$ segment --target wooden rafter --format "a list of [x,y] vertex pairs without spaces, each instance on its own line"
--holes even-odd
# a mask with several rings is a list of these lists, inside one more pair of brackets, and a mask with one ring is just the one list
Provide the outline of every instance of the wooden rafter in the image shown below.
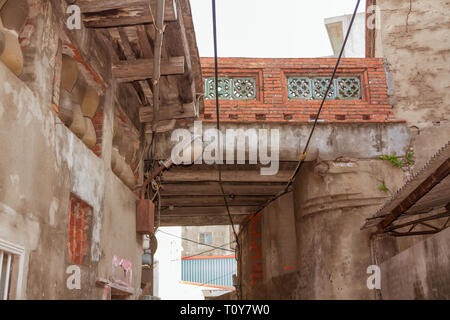
[[[136,55],[131,46],[128,37],[123,28],[119,28],[118,31],[120,37],[120,41],[126,57],[129,61],[136,61]],[[136,85],[140,86],[141,89],[141,101],[143,105],[148,105],[152,102],[153,95],[152,91],[147,81],[143,80],[138,81],[134,81],[133,84],[136,88]]]
[[[121,61],[113,63],[112,70],[113,77],[117,79],[120,82],[129,82],[133,81],[149,79],[153,79],[154,75],[153,73],[154,69],[154,59],[139,59],[135,60],[131,60]],[[180,74],[184,74],[184,57],[173,57],[166,59],[160,59],[160,69],[161,75]]]
[[[193,103],[188,104],[184,104],[181,108],[179,104],[165,105],[161,105],[159,112],[159,121],[165,120],[191,118],[195,116],[194,110]],[[143,123],[153,123],[154,114],[153,107],[139,107],[139,113],[140,121]]]
[[[154,44],[153,71],[153,76],[152,78],[154,94],[153,101],[153,111],[152,128],[153,132],[156,132],[158,126],[159,118],[160,94],[160,77],[162,72],[161,61],[161,52],[164,35],[164,28],[163,24],[165,8],[165,0],[157,0],[156,9],[156,19],[154,23],[156,31],[156,38]],[[183,59],[183,74],[184,72],[184,57]]]
[[[145,24],[149,24],[153,23],[153,17],[156,11],[156,4],[158,0],[150,0],[151,8],[148,1],[124,0],[104,0],[100,1],[96,0],[84,0],[82,1],[78,1],[81,10],[84,15],[83,21],[87,27],[94,28],[104,28],[126,26]],[[166,0],[165,9],[164,21],[168,22],[177,20],[177,15],[175,5],[173,0]]]

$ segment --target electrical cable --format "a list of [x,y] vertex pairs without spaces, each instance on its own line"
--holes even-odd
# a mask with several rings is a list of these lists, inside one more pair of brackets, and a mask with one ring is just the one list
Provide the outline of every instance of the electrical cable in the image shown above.
[[231,252],[235,252],[234,250],[222,248],[215,246],[203,243],[190,239],[178,236],[164,231],[159,229],[158,232],[161,232],[168,235],[184,240],[198,244],[205,246],[206,246],[220,250]]
[[[170,261],[177,261],[189,258],[196,257],[201,257],[201,255],[212,251],[216,250],[218,249],[212,249],[208,250],[198,253],[197,254],[184,257],[183,257],[179,259],[175,259]],[[235,241],[234,241],[218,246],[221,247],[227,246],[234,243],[235,243]]]
[[275,200],[288,193],[291,192],[289,189],[293,183],[301,168],[305,160],[308,148],[315,130],[320,114],[322,110],[332,84],[337,72],[338,67],[344,51],[347,42],[359,7],[360,3],[360,0],[358,0],[353,13],[346,35],[342,46],[335,66],[331,77],[329,83],[325,92],[319,108],[309,135],[301,156],[293,173],[290,177],[284,189],[264,203],[247,221],[241,229],[244,230],[253,219],[259,213]]
[[[222,142],[220,138],[220,110],[219,99],[218,76],[218,61],[217,38],[217,29],[216,6],[216,0],[212,0],[212,6],[213,28],[214,50],[214,57],[215,71],[214,75],[215,81],[216,115],[217,138],[218,144],[218,148],[219,158],[220,160],[223,156],[221,145]],[[240,259],[240,244],[238,236],[232,217],[228,203],[227,197],[224,190],[222,182],[222,169],[219,163],[218,167],[219,181],[218,181],[224,201],[227,212],[233,231],[235,237],[237,250],[236,251],[236,259],[239,263]],[[240,294],[240,276],[239,279],[238,297],[239,300]]]

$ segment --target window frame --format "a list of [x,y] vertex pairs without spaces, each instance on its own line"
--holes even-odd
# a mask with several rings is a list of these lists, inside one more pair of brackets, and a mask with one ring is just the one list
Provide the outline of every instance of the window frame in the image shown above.
[[[22,297],[22,290],[23,276],[25,253],[25,248],[21,246],[5,240],[0,239],[0,250],[3,254],[3,259],[6,252],[10,256],[14,256],[18,258],[18,269],[17,278],[15,286],[16,295],[15,299],[19,301]],[[8,286],[5,286],[4,290],[6,291],[8,287],[8,293],[11,288],[11,277],[12,271],[11,266],[13,265],[13,261],[10,261],[9,269],[9,273],[7,276],[8,282]],[[11,299],[11,297],[7,296],[3,296],[3,300]],[[0,269],[2,266],[0,264]],[[3,261],[0,262],[3,263]]]
[[[213,242],[213,236],[212,232],[200,232],[199,235],[199,242],[203,244],[212,244]],[[210,242],[207,242],[206,239],[205,235],[209,235],[210,237]],[[203,242],[202,239],[202,234],[203,236]]]

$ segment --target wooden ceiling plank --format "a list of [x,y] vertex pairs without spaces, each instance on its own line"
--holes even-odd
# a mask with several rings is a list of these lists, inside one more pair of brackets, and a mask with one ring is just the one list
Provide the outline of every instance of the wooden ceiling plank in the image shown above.
[[[167,104],[180,102],[180,95],[178,87],[177,78],[178,76],[169,75],[165,76],[162,76],[160,80],[161,84],[161,89],[160,87],[161,93],[161,101]],[[165,33],[166,35],[163,40],[161,51],[162,58],[168,58],[171,56],[167,49],[167,45],[168,39],[171,35],[167,35],[167,30],[170,29],[170,24],[166,29]],[[155,28],[151,25],[146,25],[145,28],[147,35],[152,41],[154,43],[156,36]]]
[[[191,104],[185,104],[181,109],[179,104],[161,105],[159,116],[159,120],[180,119],[191,118],[195,116],[194,112],[189,112],[189,110],[193,110],[192,102]],[[153,120],[153,107],[140,107],[139,110],[139,115],[141,123],[151,123]]]
[[104,0],[100,1],[96,0],[79,0],[75,3],[80,7],[82,13],[93,13],[117,9],[122,9],[133,6],[145,6],[150,2],[147,0]]
[[[161,212],[161,217],[164,216],[199,216],[206,215],[210,216],[217,215],[226,215],[227,213],[225,206],[209,206],[187,207],[175,207],[171,210],[168,208],[163,208]],[[255,211],[258,206],[236,206],[234,207],[230,207],[230,213],[233,215],[247,215]]]
[[157,0],[156,11],[156,21],[154,21],[154,25],[156,30],[156,37],[154,42],[153,67],[153,74],[152,79],[154,96],[153,97],[153,108],[152,131],[156,132],[159,123],[160,91],[161,83],[160,85],[161,69],[161,55],[162,45],[164,37],[164,18],[165,0]]
[[[83,20],[86,26],[92,28],[105,28],[146,24],[153,24],[153,19],[152,14],[150,10],[149,1],[125,0],[104,0],[100,1],[96,0],[79,0],[80,4],[78,4],[84,16]],[[166,22],[177,21],[177,15],[174,0],[166,0],[164,20]],[[157,0],[150,0],[153,16],[156,14],[156,6]]]
[[[138,59],[134,61],[122,61],[114,63],[113,62],[112,71],[113,76],[120,82],[128,82],[148,79],[152,79],[154,66],[153,65],[153,59]],[[163,59],[161,61],[161,75],[180,74],[184,74],[184,57],[174,57]]]
[[[173,206],[187,206],[191,205],[198,206],[208,205],[213,206],[224,206],[224,201],[222,196],[197,197],[187,196],[175,196],[171,197],[162,197],[162,207]],[[229,206],[258,206],[262,205],[266,201],[267,197],[250,196],[246,197],[236,197],[232,198],[228,197],[228,202]]]
[[[130,43],[128,36],[123,28],[118,28],[118,32],[120,37],[120,42],[124,51],[124,53],[128,60],[136,61],[136,54],[133,50]],[[153,93],[147,81],[143,80],[137,81],[137,82],[140,87],[137,91],[139,96],[142,97],[141,101],[143,105],[150,105],[153,98]],[[132,32],[136,33],[135,28]]]

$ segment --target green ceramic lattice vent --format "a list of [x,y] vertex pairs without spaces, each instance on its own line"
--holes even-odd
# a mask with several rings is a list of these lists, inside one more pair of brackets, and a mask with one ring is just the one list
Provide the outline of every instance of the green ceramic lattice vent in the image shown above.
[[[255,78],[231,78],[219,77],[218,80],[218,90],[220,99],[233,100],[249,100],[256,99],[256,82]],[[205,78],[205,95],[206,99],[216,99],[215,77]]]
[[[316,77],[312,78],[306,77],[288,77],[287,83],[288,85],[288,95],[289,99],[318,100],[324,99],[323,98],[330,81],[330,77]],[[360,79],[357,77],[339,77],[334,80],[327,95],[327,99],[350,100],[354,100],[361,99],[361,88]]]

